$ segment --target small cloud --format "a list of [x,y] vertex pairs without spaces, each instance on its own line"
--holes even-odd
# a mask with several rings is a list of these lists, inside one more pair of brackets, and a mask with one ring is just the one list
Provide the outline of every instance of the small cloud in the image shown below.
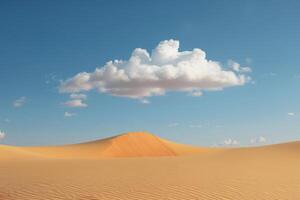
[[70,94],[70,100],[64,103],[65,106],[72,107],[87,107],[88,105],[84,102],[87,98],[87,95],[79,93],[74,93]]
[[288,116],[295,116],[296,114],[292,112],[287,113]]
[[179,123],[172,123],[168,124],[168,127],[175,127],[179,126]]
[[67,117],[72,117],[76,115],[75,113],[65,112],[64,115],[64,117],[69,118]]
[[225,139],[222,144],[224,146],[234,146],[239,145],[239,141],[238,141],[234,139],[228,138],[229,139]]
[[11,121],[11,120],[7,118],[3,120],[5,121],[3,122],[10,123]]
[[258,139],[258,142],[261,143],[265,143],[267,141],[265,137],[260,136]]
[[4,139],[6,135],[5,132],[4,132],[0,130],[0,140]]
[[79,107],[83,108],[88,106],[88,105],[84,103],[81,99],[72,99],[74,100],[70,100],[64,103],[63,104],[68,107]]
[[23,97],[21,97],[17,99],[13,102],[13,105],[15,108],[22,107],[25,103],[27,99],[24,95]]
[[228,60],[228,66],[233,70],[237,72],[243,73],[247,73],[252,72],[252,69],[249,67],[240,67],[242,66],[238,63],[232,60]]
[[250,144],[254,144],[252,145],[265,143],[267,142],[267,139],[265,137],[261,136],[260,136],[256,138],[252,138],[250,141]]
[[140,99],[140,103],[145,104],[149,104],[151,102],[147,99]]
[[193,91],[189,93],[191,97],[192,96],[197,97],[199,96],[202,96],[203,93],[200,91]]
[[70,95],[70,98],[73,99],[80,99],[84,100],[87,99],[87,95],[80,93],[74,93]]

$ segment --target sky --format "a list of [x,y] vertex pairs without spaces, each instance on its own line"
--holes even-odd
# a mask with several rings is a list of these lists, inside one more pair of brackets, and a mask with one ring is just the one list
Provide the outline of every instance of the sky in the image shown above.
[[182,143],[206,146],[243,146],[268,144],[296,140],[300,140],[300,62],[299,58],[300,46],[300,1],[194,1],[190,0],[186,1],[113,1],[0,1],[0,10],[0,144],[15,145],[49,145],[75,143],[102,138],[130,131],[149,131],[161,137]]

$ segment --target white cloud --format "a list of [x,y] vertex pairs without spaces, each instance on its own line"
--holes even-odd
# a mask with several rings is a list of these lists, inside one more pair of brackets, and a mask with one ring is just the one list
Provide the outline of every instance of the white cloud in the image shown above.
[[190,96],[195,96],[193,97],[202,96],[203,93],[200,91],[192,91],[191,93],[190,91]]
[[88,105],[84,103],[81,99],[74,99],[70,100],[64,103],[65,106],[72,107],[79,107],[84,108],[82,107],[87,107]]
[[252,72],[252,69],[249,67],[240,67],[242,66],[238,63],[232,60],[228,60],[228,63],[229,67],[233,69],[234,71],[242,73],[247,73]]
[[175,40],[166,40],[159,43],[157,47],[153,50],[151,54],[144,49],[138,48],[133,51],[129,60],[116,60],[107,62],[104,66],[98,68],[93,72],[82,72],[69,79],[61,82],[59,89],[60,93],[75,93],[89,91],[95,88],[100,92],[112,95],[138,99],[144,99],[151,96],[158,95],[163,95],[169,91],[177,91],[186,92],[194,96],[200,96],[202,91],[221,90],[228,87],[245,85],[251,78],[243,73],[250,70],[250,68],[243,68],[239,66],[238,71],[229,69],[227,70],[223,69],[220,63],[216,61],[207,60],[206,54],[203,50],[196,48],[190,51],[179,51],[179,41]]
[[260,143],[264,143],[268,140],[264,137],[260,136],[258,139],[258,142]]
[[143,104],[149,104],[151,102],[147,99],[140,99],[140,102]]
[[261,136],[260,136],[256,138],[252,138],[250,141],[251,144],[257,144],[266,143],[267,141],[267,139],[265,137]]
[[0,140],[4,139],[6,135],[5,132],[4,132],[0,130]]
[[223,142],[223,145],[228,146],[234,146],[239,145],[239,141],[238,141],[234,139],[228,138],[229,139],[225,139]]
[[88,97],[84,94],[78,93],[73,93],[71,94],[70,95],[70,100],[64,103],[65,106],[72,107],[81,107],[81,108],[89,106],[84,102],[87,98]]
[[295,116],[296,114],[292,112],[290,112],[286,114],[288,114],[288,116]]
[[17,108],[20,107],[22,107],[25,103],[27,99],[24,95],[23,97],[21,97],[17,99],[13,102],[13,106]]
[[72,117],[76,115],[75,113],[66,112],[64,113],[64,117],[68,118],[66,117]]
[[79,93],[72,93],[74,94],[70,94],[70,98],[73,99],[80,99],[84,100],[87,99],[87,95]]

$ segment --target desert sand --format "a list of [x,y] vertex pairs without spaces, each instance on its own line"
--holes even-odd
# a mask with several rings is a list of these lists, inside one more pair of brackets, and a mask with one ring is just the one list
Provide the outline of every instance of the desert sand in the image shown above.
[[0,145],[0,200],[72,200],[128,200],[170,199],[177,200],[194,199],[247,200],[266,199],[264,200],[285,199],[295,200],[300,199],[300,142],[296,142],[249,148],[203,148],[173,143],[148,133],[140,132],[136,133],[129,133],[101,140],[79,144],[60,146],[38,147],[19,147]]

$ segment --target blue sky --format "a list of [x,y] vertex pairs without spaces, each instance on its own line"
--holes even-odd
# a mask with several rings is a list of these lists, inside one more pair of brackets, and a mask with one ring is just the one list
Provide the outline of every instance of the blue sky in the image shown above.
[[[269,143],[274,143],[300,139],[300,107],[300,61],[298,57],[300,50],[300,27],[299,14],[300,5],[299,1],[147,1],[88,1],[1,1],[0,6],[0,88],[1,92],[0,105],[0,130],[6,134],[0,143],[14,145],[46,145],[71,143],[101,138],[129,131],[140,131],[147,130],[165,138],[184,143],[208,146],[236,141],[241,145],[250,145],[250,140],[259,142],[261,136]],[[81,72],[93,73],[95,69],[103,67],[107,61],[118,59],[127,60],[135,48],[144,48],[150,53],[161,41],[175,39],[180,42],[180,51],[192,51],[195,47],[204,50],[208,60],[218,61],[225,70],[228,60],[233,60],[243,66],[251,67],[252,72],[245,75],[253,79],[239,86],[225,88],[221,91],[203,91],[203,96],[195,97],[184,92],[166,90],[165,95],[156,95],[144,98],[151,103],[143,104],[140,99],[113,96],[109,93],[95,90],[77,92],[87,96],[86,102],[87,107],[68,107],[64,103],[70,100],[69,93],[60,93],[61,82],[71,78]]]

